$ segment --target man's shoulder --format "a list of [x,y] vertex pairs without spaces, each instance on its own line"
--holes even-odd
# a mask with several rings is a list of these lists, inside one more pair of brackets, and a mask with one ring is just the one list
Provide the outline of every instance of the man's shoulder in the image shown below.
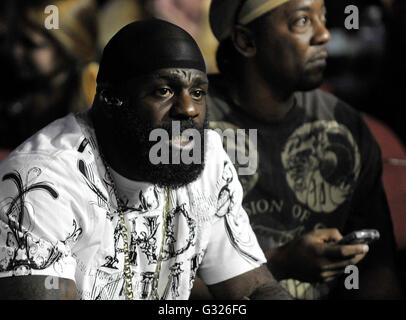
[[79,147],[81,140],[83,140],[84,136],[80,126],[74,114],[70,114],[62,118],[56,120],[45,127],[29,138],[14,150],[10,155],[10,157],[19,155],[40,154],[51,156],[69,150],[73,150]]
[[[75,115],[70,114],[53,122],[39,131],[24,142],[9,154],[9,156],[0,163],[0,173],[11,170],[24,172],[29,167],[42,168],[41,170],[49,170],[57,172],[70,172],[73,167],[77,165],[77,156],[79,155],[80,149],[86,139],[81,127],[78,122]],[[82,155],[88,162],[92,161],[92,153],[87,153]]]
[[342,129],[353,137],[363,153],[373,150],[374,154],[379,151],[375,139],[372,135],[361,113],[357,110],[339,98],[328,92],[319,89],[310,91],[295,93],[299,105],[303,107],[305,110],[308,120],[315,121],[332,121]]
[[215,131],[211,129],[206,129],[207,142],[206,145],[206,153],[205,160],[206,158],[206,163],[217,164],[222,162],[222,154],[224,150],[223,147],[222,140],[219,134]]
[[224,169],[224,164],[228,159],[228,158],[224,150],[221,138],[219,134],[213,130],[209,129],[206,129],[206,140],[207,138],[205,149],[205,166],[200,179],[206,186],[210,185],[211,188],[215,187],[219,178],[222,174]]
[[344,101],[331,93],[328,92],[321,89],[312,90],[303,92],[296,92],[295,96],[297,104],[305,109],[307,114],[315,118],[322,120],[336,120],[340,122],[341,119],[350,119],[353,121],[358,121],[362,120],[360,113],[355,109]]

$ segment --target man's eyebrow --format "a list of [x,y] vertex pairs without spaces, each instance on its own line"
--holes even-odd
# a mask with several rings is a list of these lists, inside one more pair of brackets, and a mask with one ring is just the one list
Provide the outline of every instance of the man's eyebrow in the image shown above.
[[287,13],[294,13],[298,11],[311,11],[311,8],[309,6],[305,6],[303,7],[297,8],[290,11]]
[[[299,8],[293,9],[292,10],[287,13],[289,14],[294,13],[300,11],[312,11],[313,9],[309,6],[304,6]],[[326,7],[324,4],[321,9],[326,11]]]
[[197,78],[193,80],[193,85],[197,86],[202,85],[208,85],[209,83],[208,79],[201,78]]
[[179,76],[175,74],[168,74],[154,73],[150,75],[149,78],[154,79],[172,80],[176,81],[177,80],[181,80]]

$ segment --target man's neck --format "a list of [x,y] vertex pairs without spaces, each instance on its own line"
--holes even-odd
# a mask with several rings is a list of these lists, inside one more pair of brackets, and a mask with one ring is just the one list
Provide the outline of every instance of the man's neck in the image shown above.
[[288,113],[294,105],[294,91],[283,91],[277,88],[263,77],[256,69],[251,66],[245,66],[243,77],[244,81],[238,81],[231,92],[233,100],[242,108],[254,117],[262,120],[263,121],[273,121],[282,120]]

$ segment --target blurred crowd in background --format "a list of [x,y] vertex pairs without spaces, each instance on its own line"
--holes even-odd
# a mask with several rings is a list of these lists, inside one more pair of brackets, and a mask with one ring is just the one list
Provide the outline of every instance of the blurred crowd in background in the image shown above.
[[[211,32],[208,17],[210,0],[61,0],[57,1],[29,0],[1,0],[0,8],[0,159],[34,133],[52,121],[69,113],[90,108],[95,91],[98,63],[103,48],[111,37],[122,27],[132,21],[150,17],[157,17],[179,25],[190,33],[197,41],[206,60],[208,72],[217,72],[215,56],[218,43]],[[405,119],[401,115],[406,104],[403,95],[406,71],[406,0],[325,0],[328,14],[328,26],[332,35],[329,45],[329,57],[325,80],[322,88],[333,93],[363,113],[382,149],[385,171],[386,186],[397,188],[397,192],[388,195],[392,210],[404,210],[406,187],[406,154],[404,146],[406,139]],[[43,10],[50,4],[56,5],[59,10],[59,29],[45,29],[44,22],[46,15]],[[347,17],[345,9],[350,4],[359,8],[359,30],[346,30],[344,22]],[[395,232],[401,245],[406,247],[406,236],[402,230],[404,226],[394,218]]]
[[[59,10],[60,30],[47,30],[44,26],[45,14],[44,9],[50,2],[41,0],[3,0],[0,5],[0,55],[1,71],[0,118],[0,149],[13,149],[33,133],[51,121],[71,111],[83,110],[91,104],[95,86],[94,79],[97,72],[97,64],[103,48],[114,33],[129,22],[149,17],[157,17],[177,24],[185,29],[196,39],[204,54],[209,72],[217,72],[215,56],[218,43],[211,32],[208,19],[210,0],[63,0],[52,2]],[[393,131],[400,140],[406,143],[406,130],[401,116],[403,100],[402,95],[406,65],[404,58],[406,51],[406,2],[401,0],[326,0],[328,23],[332,36],[329,46],[329,62],[323,89],[330,91],[356,108],[381,121]],[[359,8],[359,30],[347,30],[343,24],[347,16],[345,9],[350,4]]]
[[[185,29],[196,39],[204,54],[209,72],[217,72],[215,55],[218,43],[211,32],[208,20],[209,0],[61,0],[52,2],[59,10],[60,30],[47,30],[44,25],[45,16],[44,9],[51,2],[41,0],[5,0],[0,3],[0,56],[1,70],[0,119],[0,148],[13,149],[33,133],[51,121],[71,111],[82,110],[90,105],[94,91],[94,79],[97,72],[97,64],[103,48],[114,33],[129,22],[149,17],[157,17],[177,24]],[[399,139],[406,143],[406,130],[401,116],[403,100],[401,96],[406,66],[404,59],[406,52],[406,2],[401,0],[326,0],[328,23],[332,36],[329,46],[329,62],[323,89],[330,91],[356,108],[379,120],[392,129]],[[359,8],[359,30],[347,30],[343,24],[347,16],[345,9],[350,4]]]

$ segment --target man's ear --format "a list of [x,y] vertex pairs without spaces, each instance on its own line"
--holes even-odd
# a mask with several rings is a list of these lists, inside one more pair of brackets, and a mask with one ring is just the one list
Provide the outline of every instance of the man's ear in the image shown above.
[[115,107],[119,107],[122,106],[124,101],[123,100],[118,93],[113,90],[109,88],[101,88],[99,92],[99,96],[102,102],[109,106]]
[[114,109],[116,109],[124,104],[124,101],[116,91],[111,88],[103,86],[103,87],[97,86],[96,93],[94,105],[98,107],[97,108],[104,116],[108,118],[112,118]]
[[248,28],[244,26],[240,25],[235,25],[234,27],[231,35],[233,43],[237,51],[245,57],[250,58],[256,55],[256,45],[253,32]]

